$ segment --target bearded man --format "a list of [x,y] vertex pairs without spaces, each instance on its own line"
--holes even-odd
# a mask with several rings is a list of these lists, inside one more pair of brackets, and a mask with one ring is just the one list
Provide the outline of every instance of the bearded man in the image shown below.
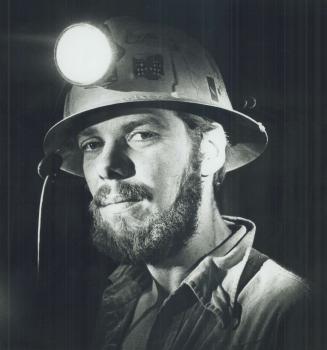
[[[232,108],[220,73],[212,58],[198,43],[176,30],[143,23],[129,18],[112,18],[101,27],[81,24],[68,28],[59,39],[56,48],[57,67],[64,78],[73,85],[66,98],[64,119],[49,130],[44,145],[46,155],[58,154],[62,159],[61,169],[75,175],[83,176],[93,197],[90,207],[94,223],[92,233],[93,242],[101,252],[115,259],[120,265],[109,278],[110,284],[104,291],[93,349],[296,349],[306,344],[297,336],[302,332],[306,301],[309,294],[308,286],[302,279],[252,248],[256,224],[246,219],[221,215],[216,202],[225,174],[253,161],[264,151],[267,143],[267,135],[264,126]],[[70,38],[82,35],[80,42],[84,46],[89,34],[93,44],[98,33],[110,49],[101,51],[101,55],[109,55],[108,65],[97,78],[87,74],[86,59],[76,60],[69,66],[63,58]],[[99,71],[103,60],[92,67],[100,53],[94,49],[81,51],[93,55],[90,72]],[[68,55],[79,55],[77,43]],[[77,67],[80,62],[84,65],[79,72]]]

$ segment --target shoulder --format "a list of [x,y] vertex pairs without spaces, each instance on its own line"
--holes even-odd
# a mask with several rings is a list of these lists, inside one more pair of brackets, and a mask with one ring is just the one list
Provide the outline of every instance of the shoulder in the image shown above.
[[286,293],[291,293],[296,291],[300,291],[306,294],[310,294],[310,287],[308,282],[303,278],[299,276],[290,270],[282,266],[272,259],[268,259],[263,265],[261,270],[259,276],[263,282],[267,282],[274,281],[277,283],[276,287],[281,288],[279,289]]
[[252,277],[244,287],[238,296],[237,301],[241,308],[241,321],[239,329],[239,338],[245,343],[251,341],[258,341],[258,348],[263,349],[302,349],[302,342],[304,345],[307,338],[307,323],[310,319],[311,291],[307,281],[288,269],[282,266],[267,256],[265,260],[258,270],[253,271]]
[[268,257],[267,258],[259,269],[254,274],[240,294],[240,300],[244,302],[249,302],[253,305],[260,304],[260,306],[270,312],[281,314],[286,312],[300,305],[304,305],[310,302],[311,296],[311,291],[309,283],[304,279],[288,269],[282,266],[272,259]]

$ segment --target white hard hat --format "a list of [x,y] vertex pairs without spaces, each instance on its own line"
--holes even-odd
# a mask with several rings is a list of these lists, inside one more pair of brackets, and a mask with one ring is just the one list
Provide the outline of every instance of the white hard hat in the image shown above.
[[221,124],[228,136],[230,147],[226,161],[226,172],[231,171],[256,159],[265,149],[268,139],[264,126],[246,115],[234,110],[229,99],[220,71],[209,53],[195,41],[179,31],[153,24],[144,23],[128,17],[120,17],[107,20],[102,27],[97,27],[106,37],[112,51],[108,66],[103,74],[99,79],[88,84],[65,78],[73,85],[66,97],[63,120],[59,121],[47,132],[44,142],[44,150],[46,155],[57,153],[63,158],[61,169],[72,174],[83,176],[82,163],[82,154],[77,145],[76,136],[78,132],[89,126],[124,114],[128,110],[140,108],[160,108],[191,113],[209,118]]

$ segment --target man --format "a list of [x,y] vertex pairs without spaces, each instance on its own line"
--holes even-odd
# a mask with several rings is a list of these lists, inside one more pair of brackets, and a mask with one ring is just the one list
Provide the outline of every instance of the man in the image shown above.
[[[231,105],[219,70],[210,55],[197,43],[180,32],[155,25],[145,24],[129,18],[112,18],[101,28],[82,23],[65,30],[56,45],[56,63],[60,72],[73,86],[67,95],[63,120],[50,129],[46,136],[44,146],[46,155],[58,154],[62,159],[61,169],[72,174],[83,176],[93,197],[90,207],[94,223],[92,233],[93,242],[101,252],[115,259],[120,265],[109,278],[111,283],[104,291],[93,349],[279,349],[283,348],[294,349],[305,345],[298,335],[305,335],[304,326],[306,306],[309,290],[303,280],[252,248],[255,230],[255,224],[246,219],[222,216],[216,204],[219,189],[226,173],[253,161],[264,151],[267,141],[267,134],[262,124],[234,110]],[[98,53],[96,45],[99,41],[106,45]]]

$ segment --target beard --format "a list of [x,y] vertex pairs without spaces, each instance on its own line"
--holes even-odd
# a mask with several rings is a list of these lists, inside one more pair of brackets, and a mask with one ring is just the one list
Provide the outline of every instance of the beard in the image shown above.
[[[100,212],[101,200],[111,192],[110,186],[104,185],[99,189],[90,204],[90,211],[93,217],[92,238],[93,243],[100,252],[103,253],[119,263],[144,264],[158,265],[167,259],[177,255],[196,232],[198,219],[197,215],[202,193],[200,169],[201,161],[199,151],[192,151],[193,155],[189,168],[184,171],[176,198],[173,204],[167,209],[159,213],[153,213],[148,215],[142,222],[134,227],[130,227],[123,216],[119,215],[119,225],[115,225],[115,230],[113,223],[104,220]],[[119,195],[130,200],[138,200],[147,199],[151,200],[152,194],[146,186],[120,182],[118,189]]]

